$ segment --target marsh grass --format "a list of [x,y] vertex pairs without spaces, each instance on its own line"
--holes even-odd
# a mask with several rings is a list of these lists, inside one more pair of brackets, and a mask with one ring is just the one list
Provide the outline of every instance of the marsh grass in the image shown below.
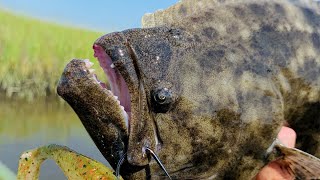
[[[94,41],[105,33],[92,32],[85,30],[61,26],[36,20],[29,18],[15,15],[4,10],[0,10],[0,87],[1,93],[5,93],[7,97],[16,97],[29,100],[33,100],[35,98],[56,96],[56,85],[61,74],[66,64],[73,58],[79,58],[83,59],[88,58],[92,61],[96,62],[93,57],[92,45]],[[98,63],[95,63],[95,69],[98,69]],[[98,71],[98,75],[101,76],[101,72]]]

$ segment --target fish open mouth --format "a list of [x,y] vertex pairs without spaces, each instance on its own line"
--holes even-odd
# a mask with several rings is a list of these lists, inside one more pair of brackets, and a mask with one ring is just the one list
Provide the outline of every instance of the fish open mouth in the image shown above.
[[[100,64],[110,80],[110,89],[103,83],[99,81],[92,67],[93,63],[88,60],[72,59],[66,66],[64,70],[57,86],[57,92],[74,110],[96,145],[100,151],[108,161],[113,168],[115,168],[120,158],[124,156],[127,150],[129,134],[130,114],[130,96],[125,82],[117,70],[113,70],[113,68],[108,68],[104,65],[110,64],[111,59],[102,51],[97,50],[97,54],[99,59]],[[122,167],[124,173],[139,170],[143,167],[133,167],[125,161]]]
[[124,113],[126,121],[125,123],[127,126],[128,132],[129,130],[131,114],[131,102],[129,90],[127,84],[122,76],[119,72],[115,67],[110,57],[104,50],[101,46],[94,44],[96,45],[93,45],[94,52],[94,56],[98,59],[101,69],[102,68],[106,75],[108,80],[110,89],[108,89],[108,86],[102,82],[99,81],[96,75],[93,76],[96,78],[92,78],[95,80],[100,84],[102,88],[106,89],[113,94],[114,97],[118,100],[120,108],[124,111]]

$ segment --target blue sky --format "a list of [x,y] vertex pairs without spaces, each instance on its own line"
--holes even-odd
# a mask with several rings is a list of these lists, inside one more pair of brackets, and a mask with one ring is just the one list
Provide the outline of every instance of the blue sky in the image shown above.
[[117,31],[141,26],[141,18],[145,13],[152,12],[158,9],[164,9],[178,2],[178,0],[126,0],[0,0],[0,8],[12,11],[20,14],[37,18],[44,20],[61,24],[74,26],[104,32],[113,31]]

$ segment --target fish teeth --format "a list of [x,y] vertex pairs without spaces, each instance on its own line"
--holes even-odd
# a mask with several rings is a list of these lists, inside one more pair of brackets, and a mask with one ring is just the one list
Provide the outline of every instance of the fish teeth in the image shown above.
[[92,67],[94,63],[90,62],[89,59],[85,59],[84,62],[85,62],[85,66],[88,68]]
[[118,100],[118,96],[114,96],[116,100]]
[[90,77],[91,81],[92,79],[94,83],[99,84],[99,83],[96,77],[94,76]]
[[89,69],[90,74],[91,73],[95,72],[95,69]]
[[113,69],[115,68],[115,65],[113,63],[109,66]]
[[123,115],[125,120],[126,127],[129,128],[129,118],[127,113],[125,112],[127,111],[123,111]]
[[124,107],[120,105],[120,107],[124,112]]

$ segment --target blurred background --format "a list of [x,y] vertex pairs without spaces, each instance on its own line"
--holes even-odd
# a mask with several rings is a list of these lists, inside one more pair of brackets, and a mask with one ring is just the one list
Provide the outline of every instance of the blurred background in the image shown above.
[[[56,95],[56,85],[65,65],[73,58],[88,58],[95,63],[95,68],[99,77],[103,79],[102,71],[93,57],[92,44],[101,35],[114,31],[120,31],[126,29],[140,27],[140,21],[143,14],[168,7],[179,0],[163,0],[159,1],[153,0],[127,1],[122,0],[114,1],[56,0],[52,1],[46,0],[0,0],[0,180],[4,169],[16,173],[20,154],[26,150],[53,143],[68,146],[76,151],[106,164],[106,162],[90,138],[72,109]],[[47,161],[41,167],[40,179],[66,179],[59,168],[53,162]]]

